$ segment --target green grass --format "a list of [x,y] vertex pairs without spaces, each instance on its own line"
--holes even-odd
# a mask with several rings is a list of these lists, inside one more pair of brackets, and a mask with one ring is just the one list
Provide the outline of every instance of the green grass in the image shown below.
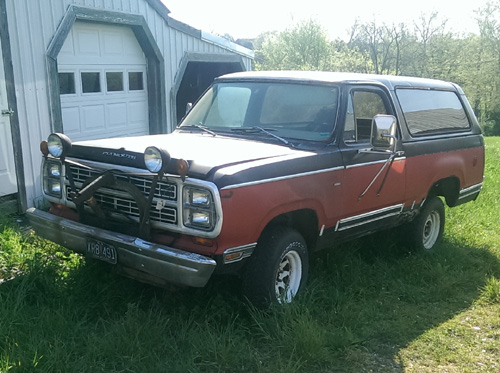
[[84,259],[33,235],[22,232],[6,220],[0,227],[0,372],[355,372],[482,372],[500,370],[500,204],[497,194],[500,189],[500,138],[487,138],[487,168],[483,192],[477,201],[447,211],[446,235],[435,255],[411,254],[405,247],[396,244],[389,234],[381,234],[352,242],[334,251],[324,252],[312,259],[309,287],[295,304],[263,311],[252,308],[238,294],[239,284],[231,278],[215,278],[205,289],[179,289],[174,291],[155,288],[115,275],[106,264]]

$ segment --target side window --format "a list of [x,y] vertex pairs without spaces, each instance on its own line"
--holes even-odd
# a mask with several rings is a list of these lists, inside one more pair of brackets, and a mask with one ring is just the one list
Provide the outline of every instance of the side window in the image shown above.
[[470,124],[468,118],[460,100],[456,93],[451,91],[424,90],[414,89],[398,89],[397,94],[406,120],[409,131],[412,136],[422,136],[432,134],[437,134],[463,131],[470,129]]
[[389,114],[383,99],[380,93],[376,91],[360,90],[353,90],[349,96],[348,106],[347,110],[343,136],[344,141],[349,144],[362,143],[368,143],[370,139],[371,129],[371,123],[374,116],[378,114]]

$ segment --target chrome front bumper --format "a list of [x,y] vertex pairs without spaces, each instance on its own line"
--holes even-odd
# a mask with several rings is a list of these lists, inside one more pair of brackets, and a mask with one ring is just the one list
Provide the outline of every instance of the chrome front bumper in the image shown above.
[[[87,239],[94,239],[102,241],[115,246],[117,253],[117,264],[129,272],[125,269],[130,269],[137,273],[175,284],[185,285],[195,287],[204,287],[215,270],[216,261],[208,257],[149,242],[138,238],[89,226],[48,213],[31,207],[26,213],[32,227],[38,235],[76,252],[85,254],[87,249]],[[137,276],[138,280],[143,276]]]

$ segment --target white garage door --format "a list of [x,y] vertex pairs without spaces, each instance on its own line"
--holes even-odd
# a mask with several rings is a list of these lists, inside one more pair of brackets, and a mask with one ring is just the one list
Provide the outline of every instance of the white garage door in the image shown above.
[[147,89],[146,84],[146,62],[144,54],[131,29],[127,27],[83,22],[75,22],[58,56],[58,67],[63,126],[63,131],[73,140],[79,140],[149,134]]

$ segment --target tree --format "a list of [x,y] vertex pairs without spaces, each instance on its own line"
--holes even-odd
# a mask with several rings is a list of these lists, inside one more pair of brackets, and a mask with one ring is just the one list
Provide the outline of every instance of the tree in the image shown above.
[[485,133],[492,135],[500,135],[500,1],[496,1],[488,2],[485,7],[477,11],[478,19],[478,24],[480,29],[481,51],[480,55],[482,59],[480,67],[481,72],[480,77],[479,84],[483,84],[482,89],[484,90],[479,99],[480,103],[480,111],[479,115],[481,122],[485,124]]
[[418,48],[418,57],[416,60],[415,73],[419,76],[425,76],[430,77],[431,70],[429,65],[429,61],[436,51],[432,49],[433,45],[432,44],[436,38],[443,34],[447,21],[440,21],[437,11],[427,16],[423,14],[419,17],[419,21],[414,23],[415,32]]
[[356,48],[363,54],[370,59],[373,70],[372,72],[378,74],[387,74],[391,72],[393,59],[392,50],[394,39],[390,28],[385,25],[378,26],[374,20],[373,22],[363,24],[355,23],[351,30],[351,39],[348,45],[352,48]]
[[328,70],[331,65],[332,48],[327,38],[326,33],[322,27],[315,20],[309,20],[301,23],[292,28],[279,33],[275,33],[267,34],[256,54],[258,60],[255,67],[260,70],[269,69],[286,70],[284,69],[297,70]]

